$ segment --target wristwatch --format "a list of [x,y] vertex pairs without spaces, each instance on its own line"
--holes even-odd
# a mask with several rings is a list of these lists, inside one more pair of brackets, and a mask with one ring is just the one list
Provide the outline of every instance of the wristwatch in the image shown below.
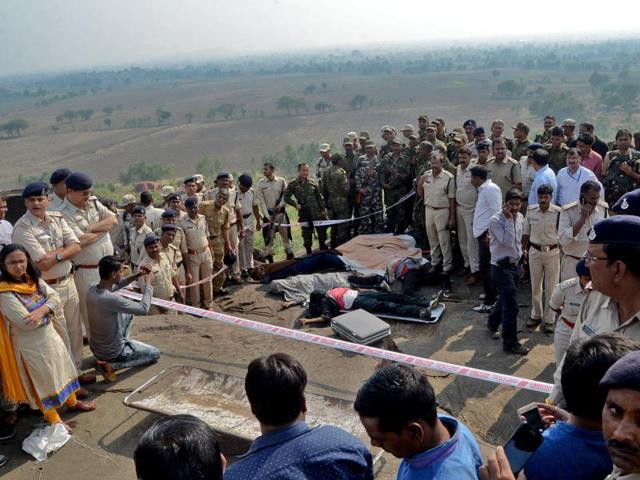
[[63,259],[62,255],[58,254],[56,254],[55,257],[57,262],[60,263],[60,262],[64,260]]

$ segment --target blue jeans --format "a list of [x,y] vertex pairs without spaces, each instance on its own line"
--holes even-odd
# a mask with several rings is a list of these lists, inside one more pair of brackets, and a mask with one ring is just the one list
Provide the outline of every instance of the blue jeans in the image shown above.
[[488,322],[489,329],[496,332],[501,324],[502,330],[503,348],[509,348],[519,346],[517,335],[517,327],[518,305],[516,296],[518,281],[518,271],[517,266],[509,266],[499,267],[491,264],[491,275],[498,292],[498,298],[492,313],[489,315]]
[[160,352],[157,348],[139,341],[131,340],[129,335],[133,320],[133,315],[123,316],[120,329],[125,344],[120,354],[116,358],[108,360],[114,370],[118,370],[128,368],[146,365],[156,362],[160,356]]

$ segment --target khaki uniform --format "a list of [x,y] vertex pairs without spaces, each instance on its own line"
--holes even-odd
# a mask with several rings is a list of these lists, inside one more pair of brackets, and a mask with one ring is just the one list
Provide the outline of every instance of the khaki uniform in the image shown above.
[[585,291],[581,286],[578,277],[574,277],[556,285],[549,301],[549,305],[550,309],[558,313],[559,317],[554,334],[554,342],[555,364],[559,365],[567,349],[581,306],[586,295]]
[[[238,231],[239,225],[237,216],[237,212],[241,207],[238,196],[239,191],[234,188],[228,189],[230,194],[227,203],[223,206],[227,207],[229,214],[229,235],[230,249],[235,252],[238,252],[239,240]],[[229,277],[235,279],[239,279],[241,274],[240,270],[239,255],[238,257],[230,269]],[[213,201],[219,189],[217,187],[208,191],[205,199]]]
[[[616,332],[636,341],[640,341],[640,311],[636,312],[631,318],[620,320],[617,303],[609,297],[587,286],[587,293],[582,303],[569,344],[579,341],[584,341],[598,334]],[[554,386],[550,398],[556,405],[561,398],[561,386],[560,382],[563,360],[557,366],[554,376]]]
[[[216,272],[223,266],[224,250],[224,245],[223,230],[230,228],[230,212],[228,207],[223,206],[216,208],[214,201],[205,201],[200,205],[201,212],[207,220],[210,244],[213,250],[213,266]],[[223,287],[225,276],[221,274],[215,277],[212,281],[213,292],[219,292]]]
[[576,236],[573,235],[573,226],[578,223],[581,215],[581,206],[578,200],[563,206],[560,214],[558,230],[559,236],[559,242],[562,248],[563,257],[561,261],[560,282],[575,277],[576,273],[575,268],[577,263],[588,249],[589,241],[587,234],[591,226],[608,216],[608,206],[604,201],[599,201],[596,207],[584,224]]
[[501,161],[499,161],[495,158],[491,158],[487,163],[487,167],[488,177],[496,184],[500,187],[503,195],[503,200],[506,196],[506,193],[511,189],[522,184],[522,178],[520,165],[517,161],[510,157],[507,157]]
[[[79,299],[80,312],[87,338],[91,337],[86,302],[86,296],[88,288],[99,283],[98,263],[104,256],[113,255],[114,251],[109,234],[105,232],[94,242],[82,248],[80,252],[72,259],[76,270],[74,276],[75,283]],[[100,203],[96,197],[91,197],[83,210],[76,207],[65,199],[60,211],[63,215],[65,220],[78,239],[87,233],[90,226],[114,214]]]
[[243,219],[244,237],[239,240],[238,253],[239,265],[241,270],[247,270],[253,267],[253,254],[254,244],[255,224],[253,208],[258,206],[257,196],[254,190],[251,188],[245,192],[238,191],[238,198],[241,208],[241,212]]
[[431,169],[423,174],[421,181],[423,186],[425,211],[425,225],[431,251],[431,262],[433,267],[442,264],[444,273],[453,269],[453,262],[450,232],[448,228],[450,209],[450,199],[456,199],[455,177],[443,169],[436,178],[433,174]]
[[464,264],[465,268],[470,268],[471,272],[475,273],[479,271],[479,247],[477,239],[473,235],[473,231],[472,224],[476,202],[478,197],[478,191],[471,183],[471,174],[470,169],[475,165],[471,163],[464,170],[459,164],[456,170],[456,216],[458,240],[464,260]]
[[[178,225],[174,225],[176,226],[175,236],[173,242],[169,246],[175,247],[174,248],[170,256],[174,262],[178,278],[181,285],[185,285],[185,271],[183,263],[184,259],[188,254],[185,234],[183,228]],[[154,232],[159,238],[162,234],[162,229],[159,228]],[[168,248],[163,250],[167,253]]]
[[640,480],[640,473],[625,473],[615,465],[614,466],[612,473],[605,478],[605,480]]
[[523,201],[527,201],[528,197],[530,193],[534,178],[535,174],[535,170],[529,161],[527,157],[523,157],[523,158],[519,160],[521,176],[522,180],[522,189],[524,196]]
[[129,245],[129,234],[131,219],[131,215],[127,212],[125,210],[117,209],[117,217],[118,223],[114,227],[110,233],[110,238],[114,248],[120,252],[124,252],[125,246]]
[[[558,225],[561,208],[555,205],[551,204],[545,213],[536,205],[529,206],[525,219],[523,234],[529,236],[529,264],[531,281],[532,299],[531,319],[540,320],[544,318],[547,325],[554,325],[554,319],[547,307],[546,312],[544,306],[548,304],[549,296],[558,283],[560,264],[560,255],[558,229]],[[545,299],[543,304],[543,288]]]
[[129,232],[130,263],[131,262],[133,273],[137,272],[140,263],[145,253],[144,240],[147,235],[154,232],[148,225],[144,224],[142,227],[138,228],[131,226]]
[[52,192],[48,196],[49,201],[49,205],[48,210],[51,211],[60,211],[64,202],[64,199],[62,199],[56,194]]
[[[274,211],[277,206],[284,208],[285,203],[283,198],[287,185],[286,179],[280,177],[274,176],[273,180],[269,180],[266,176],[258,180],[256,193],[258,198],[266,209],[262,214],[270,219]],[[286,252],[291,254],[292,250],[288,235],[287,227],[279,227],[278,230]],[[273,228],[270,231],[268,241],[266,242],[266,255],[273,255],[273,240],[277,229]],[[273,217],[274,224],[286,223],[284,211]]]
[[[65,260],[42,272],[42,278],[51,288],[57,292],[61,299],[52,324],[68,349],[77,371],[81,372],[83,348],[82,322],[80,314],[78,293],[74,281],[72,273],[72,264],[70,260]],[[28,251],[32,260],[37,261],[43,258],[46,254],[75,243],[80,243],[76,235],[67,224],[60,212],[46,212],[45,220],[41,220],[27,211],[15,224],[12,236],[12,242],[21,245]]]
[[[181,226],[185,233],[188,254],[193,284],[212,275],[212,264],[213,260],[209,246],[209,231],[205,217],[199,213],[196,218],[192,219],[188,216],[182,221]],[[211,281],[208,281],[203,284],[190,287],[190,291],[191,305],[195,307],[202,307],[208,310],[211,306],[212,300],[212,290]],[[202,286],[204,298],[201,303],[200,292]]]
[[[153,296],[163,300],[172,300],[175,294],[174,286],[172,280],[175,274],[172,261],[165,253],[160,252],[158,260],[155,260],[146,255],[139,265],[149,268],[152,272],[153,278],[151,283],[153,287]],[[152,304],[148,314],[159,314],[166,313],[167,309],[162,308]],[[140,277],[139,282],[141,290],[144,291],[145,287],[145,282],[144,277]],[[168,246],[174,248],[172,244]]]

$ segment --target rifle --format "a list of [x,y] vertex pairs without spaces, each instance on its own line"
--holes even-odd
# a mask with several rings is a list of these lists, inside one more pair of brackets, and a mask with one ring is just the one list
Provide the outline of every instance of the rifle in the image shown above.
[[[283,188],[274,206],[273,212],[269,218],[267,223],[263,226],[262,232],[265,245],[266,247],[272,242],[271,235],[274,229],[274,223],[275,218],[279,213],[277,210],[278,206],[281,202],[284,194],[284,190]],[[279,224],[275,228],[279,228],[280,224]]]
[[306,204],[300,203],[299,202],[300,208],[300,213],[303,218],[308,224],[308,228],[310,228],[313,236],[316,240],[318,239],[316,233],[313,222],[312,215],[310,215],[310,213]]

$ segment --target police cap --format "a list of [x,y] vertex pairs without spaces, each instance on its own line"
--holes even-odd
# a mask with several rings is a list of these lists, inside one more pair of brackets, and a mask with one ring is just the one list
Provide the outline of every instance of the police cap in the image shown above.
[[145,237],[143,242],[145,247],[152,245],[160,241],[160,239],[157,235],[153,233],[150,233]]
[[176,200],[180,200],[180,195],[177,193],[172,193],[166,197],[166,201],[169,202],[175,201]]
[[173,224],[164,224],[163,226],[162,224],[161,230],[162,232],[169,231],[173,231],[173,232],[177,231],[177,226]]
[[161,214],[161,218],[174,218],[177,216],[177,212],[175,210],[171,209],[167,209]]
[[640,217],[629,215],[616,215],[600,221],[590,228],[588,233],[588,237],[591,244],[611,244],[634,245],[640,245]]
[[476,149],[477,151],[484,150],[490,150],[492,146],[491,142],[490,141],[485,139],[481,141],[476,144]]
[[463,124],[463,128],[470,126],[474,128],[477,126],[476,121],[472,119],[467,119]]
[[48,184],[43,182],[34,182],[27,185],[24,189],[22,193],[22,198],[27,198],[33,196],[46,196],[48,192]]
[[66,168],[62,168],[55,170],[51,175],[49,181],[50,184],[55,185],[63,181],[72,173],[70,169]]
[[83,173],[79,172],[74,172],[69,175],[65,180],[65,184],[69,189],[77,191],[81,191],[91,189],[93,185],[92,179],[87,175]]
[[144,207],[140,206],[137,206],[133,208],[132,213],[133,215],[138,214],[146,215],[146,212]]
[[184,205],[188,208],[197,205],[198,201],[197,197],[189,197],[185,200]]
[[618,200],[611,208],[611,211],[618,215],[620,214],[640,216],[640,188],[625,194],[621,197]]
[[252,177],[248,174],[243,174],[238,177],[238,181],[240,185],[244,187],[249,188],[252,186]]
[[218,180],[227,178],[228,179],[231,177],[229,173],[224,171],[219,173],[218,174],[216,178],[216,182]]
[[615,388],[625,388],[640,391],[640,351],[632,351],[623,356],[610,367],[600,382],[600,386],[608,389]]

